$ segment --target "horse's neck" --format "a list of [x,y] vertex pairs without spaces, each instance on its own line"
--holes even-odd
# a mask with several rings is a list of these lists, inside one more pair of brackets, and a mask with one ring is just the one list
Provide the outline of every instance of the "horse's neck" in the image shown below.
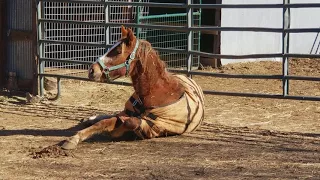
[[145,107],[148,108],[170,104],[176,101],[180,98],[184,91],[183,87],[182,86],[177,79],[170,75],[168,75],[170,80],[166,80],[162,78],[149,79],[146,75],[147,74],[143,74],[136,79],[136,82],[134,82],[134,88],[136,92],[139,96],[140,98],[143,102]]
[[139,62],[142,64],[136,64],[135,68],[137,68],[134,74],[132,74],[132,80],[135,91],[143,102],[146,107],[162,106],[173,102],[180,98],[184,90],[184,89],[178,80],[171,75],[166,72],[165,68],[165,64],[159,58],[158,54],[154,51],[149,43],[142,41],[140,47],[138,51],[138,55],[141,61]]

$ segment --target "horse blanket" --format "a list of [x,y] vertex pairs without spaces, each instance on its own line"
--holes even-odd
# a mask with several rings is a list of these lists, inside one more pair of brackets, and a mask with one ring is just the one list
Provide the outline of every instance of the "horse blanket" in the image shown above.
[[134,93],[131,97],[126,103],[125,107],[127,107],[125,111],[127,115],[137,117],[141,119],[141,125],[134,131],[140,138],[145,139],[164,136],[182,134],[187,132],[191,132],[197,129],[203,120],[204,118],[204,96],[202,90],[193,80],[182,75],[174,75],[174,77],[179,79],[185,88],[185,92],[181,98],[177,101],[172,104],[161,107],[157,107],[150,109],[144,109],[141,101],[139,97]]

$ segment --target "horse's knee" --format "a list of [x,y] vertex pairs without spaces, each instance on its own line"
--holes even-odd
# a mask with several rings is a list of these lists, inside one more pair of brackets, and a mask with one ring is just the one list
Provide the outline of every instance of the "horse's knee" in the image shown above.
[[125,121],[124,120],[124,125],[127,129],[134,130],[138,128],[141,124],[141,119],[137,118],[131,118],[129,119]]

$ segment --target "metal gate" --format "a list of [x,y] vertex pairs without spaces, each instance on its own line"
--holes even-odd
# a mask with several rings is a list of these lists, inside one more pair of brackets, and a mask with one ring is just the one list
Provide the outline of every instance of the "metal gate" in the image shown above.
[[[291,4],[289,0],[285,0],[280,4],[202,4],[193,2],[193,0],[186,0],[185,3],[156,3],[152,2],[146,3],[139,1],[102,1],[98,0],[94,1],[75,0],[71,1],[55,0],[38,0],[39,58],[40,64],[39,68],[40,86],[40,90],[42,90],[43,80],[43,76],[50,76],[59,78],[67,78],[87,80],[84,76],[78,75],[66,75],[59,73],[47,73],[50,71],[45,70],[46,65],[56,72],[57,65],[68,67],[75,67],[75,63],[81,65],[84,69],[100,55],[104,52],[107,47],[112,43],[108,38],[107,34],[111,32],[113,27],[118,28],[122,25],[137,28],[138,32],[143,29],[157,30],[186,33],[187,39],[185,48],[170,48],[163,46],[156,47],[155,49],[161,52],[169,53],[184,54],[186,69],[169,69],[172,71],[189,75],[197,75],[224,78],[263,79],[276,79],[282,81],[282,94],[243,93],[233,92],[220,92],[212,90],[203,90],[208,94],[254,97],[276,98],[289,99],[312,100],[320,100],[320,97],[302,96],[295,96],[289,95],[289,80],[320,81],[320,77],[293,76],[289,74],[288,58],[320,58],[320,54],[295,54],[289,52],[289,33],[296,33],[320,32],[320,28],[290,28],[290,8],[320,8],[320,3],[300,3]],[[238,31],[259,32],[278,33],[282,35],[282,53],[260,54],[234,55],[216,54],[201,52],[193,46],[198,42],[195,39],[197,33],[210,31]],[[277,8],[283,10],[283,26],[280,28],[256,27],[206,27],[200,26],[195,23],[194,13],[196,9],[218,9],[220,8],[237,8],[260,9]],[[195,57],[199,56],[213,58],[236,59],[259,58],[282,58],[282,74],[270,75],[250,75],[203,72],[192,69]],[[186,13],[186,24],[156,24],[127,22],[112,22],[109,9],[113,6],[119,6],[123,9],[127,9],[139,7],[143,8],[143,12],[147,12],[148,7],[162,7],[170,8],[185,9]],[[78,5],[84,6],[85,16],[74,16],[76,12],[72,11],[71,15],[63,16],[67,13],[60,12],[56,13],[56,18],[52,19],[44,16],[45,8],[45,3],[60,3],[62,9],[72,9],[71,6]],[[44,49],[51,47],[55,52],[63,52],[67,51],[78,55],[67,57],[62,53],[59,56],[46,54]],[[55,28],[51,27],[57,33],[50,38],[47,38],[45,28],[49,27],[49,23],[56,24]],[[87,16],[89,11],[94,11],[91,6],[97,7],[99,16],[95,17]],[[91,39],[84,41],[82,32],[91,33]],[[68,32],[71,28],[74,34],[69,37],[63,32]],[[97,17],[106,17],[103,21]],[[141,22],[145,21],[148,18],[142,18]],[[56,62],[55,66],[48,64]],[[78,47],[78,49],[74,49],[70,47]],[[145,33],[151,33],[146,30]]]

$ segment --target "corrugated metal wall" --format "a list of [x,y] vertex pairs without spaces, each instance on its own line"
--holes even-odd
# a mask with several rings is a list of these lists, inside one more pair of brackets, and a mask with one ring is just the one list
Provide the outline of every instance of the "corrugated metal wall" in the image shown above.
[[34,1],[26,0],[7,0],[7,32],[6,30],[8,40],[7,43],[7,72],[16,72],[18,78],[18,82],[19,88],[24,89],[32,89],[34,81],[33,82],[35,69],[34,40],[33,34],[35,20]]
[[5,16],[5,0],[0,0],[0,87],[4,86],[5,75],[4,70],[5,72],[5,43],[4,33],[5,25],[5,20],[4,22]]

